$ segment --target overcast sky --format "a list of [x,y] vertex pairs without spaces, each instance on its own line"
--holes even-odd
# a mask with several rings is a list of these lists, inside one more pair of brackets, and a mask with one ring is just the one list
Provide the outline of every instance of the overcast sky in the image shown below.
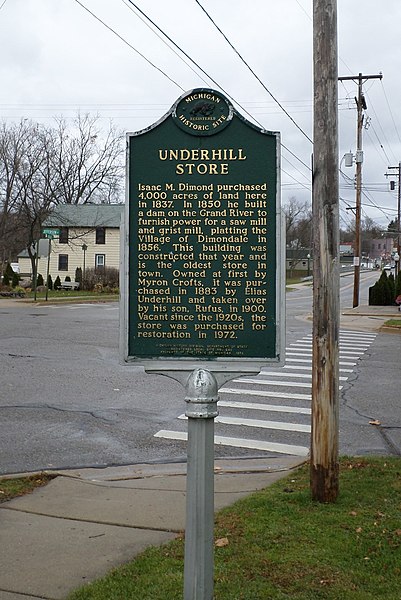
[[[127,0],[0,0],[0,117],[8,122],[25,118],[48,123],[55,115],[71,118],[78,112],[97,114],[107,126],[109,118],[124,131],[137,131],[157,121],[184,91],[197,87],[220,88],[238,103],[237,108],[248,118],[247,110],[266,130],[280,131],[285,147],[282,153],[282,201],[294,196],[303,200],[311,200],[309,165],[312,147],[306,136],[312,137],[312,35],[312,0],[306,0],[189,0],[135,0],[135,4],[208,74],[203,74],[166,41]],[[363,216],[369,216],[385,228],[397,214],[397,191],[391,192],[385,175],[388,166],[398,166],[401,156],[400,0],[376,1],[338,0],[339,76],[384,74],[382,80],[371,79],[364,84],[367,108],[363,133]],[[339,83],[340,161],[346,152],[356,151],[356,82]],[[353,221],[353,215],[345,206],[355,206],[354,169],[342,166],[346,177],[340,175],[341,228]],[[203,6],[268,89],[298,124],[298,129],[241,61],[198,5]]]

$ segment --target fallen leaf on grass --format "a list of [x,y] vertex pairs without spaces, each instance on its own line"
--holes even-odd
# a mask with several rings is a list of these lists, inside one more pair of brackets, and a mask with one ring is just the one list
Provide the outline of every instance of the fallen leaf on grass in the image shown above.
[[229,541],[227,537],[223,537],[225,538],[220,538],[215,541],[215,546],[218,547],[223,547],[228,545],[229,543]]
[[334,580],[332,579],[323,579],[321,580],[320,581],[320,585],[330,585],[334,583]]

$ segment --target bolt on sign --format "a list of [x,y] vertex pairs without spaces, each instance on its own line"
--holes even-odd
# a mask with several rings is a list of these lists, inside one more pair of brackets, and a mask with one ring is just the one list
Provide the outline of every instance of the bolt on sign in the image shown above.
[[282,362],[284,341],[284,263],[279,192],[279,134],[258,128],[241,116],[220,92],[207,89],[194,89],[180,97],[165,116],[149,128],[127,135],[127,190],[124,232],[124,271],[122,297],[124,301],[121,342],[125,360],[143,365],[147,371],[190,371],[202,365],[211,371],[252,372],[269,362]]

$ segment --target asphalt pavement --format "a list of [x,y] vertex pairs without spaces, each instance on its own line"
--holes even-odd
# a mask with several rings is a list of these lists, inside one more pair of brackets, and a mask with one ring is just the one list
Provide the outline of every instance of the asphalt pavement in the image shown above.
[[[186,463],[151,465],[147,464],[99,469],[88,469],[51,472],[57,475],[47,486],[28,495],[0,504],[0,528],[2,539],[0,546],[0,600],[19,600],[28,599],[61,600],[74,589],[106,574],[110,569],[131,559],[147,547],[165,543],[180,534],[185,528]],[[215,510],[220,509],[251,493],[275,482],[304,461],[301,457],[280,456],[254,459],[224,459],[215,461]],[[382,440],[379,451],[401,456],[401,426],[394,426],[394,414],[377,414],[378,410],[377,403],[372,406],[372,440],[365,438],[365,445],[361,442],[361,453],[375,453],[378,438]],[[385,319],[400,316],[396,307],[373,307],[361,306],[356,309],[344,310],[341,319],[341,327],[363,331],[383,331]],[[383,339],[383,353],[389,345],[386,341],[392,335],[388,369],[397,376],[389,379],[386,394],[394,397],[394,408],[399,408],[401,334],[389,333]],[[353,410],[357,410],[362,398],[352,397],[352,390],[347,393]],[[383,393],[381,378],[376,378],[376,391],[369,389],[369,396]]]

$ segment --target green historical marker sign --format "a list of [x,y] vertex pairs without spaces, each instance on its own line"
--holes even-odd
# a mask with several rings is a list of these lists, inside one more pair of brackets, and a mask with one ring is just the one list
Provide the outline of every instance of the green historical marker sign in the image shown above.
[[166,116],[148,129],[127,135],[127,188],[125,226],[125,278],[122,345],[125,360],[143,364],[147,370],[191,370],[197,365],[206,363],[209,370],[251,371],[268,362],[283,361],[284,319],[284,272],[279,195],[279,135],[256,127],[242,117],[219,91],[196,89],[180,97]]

